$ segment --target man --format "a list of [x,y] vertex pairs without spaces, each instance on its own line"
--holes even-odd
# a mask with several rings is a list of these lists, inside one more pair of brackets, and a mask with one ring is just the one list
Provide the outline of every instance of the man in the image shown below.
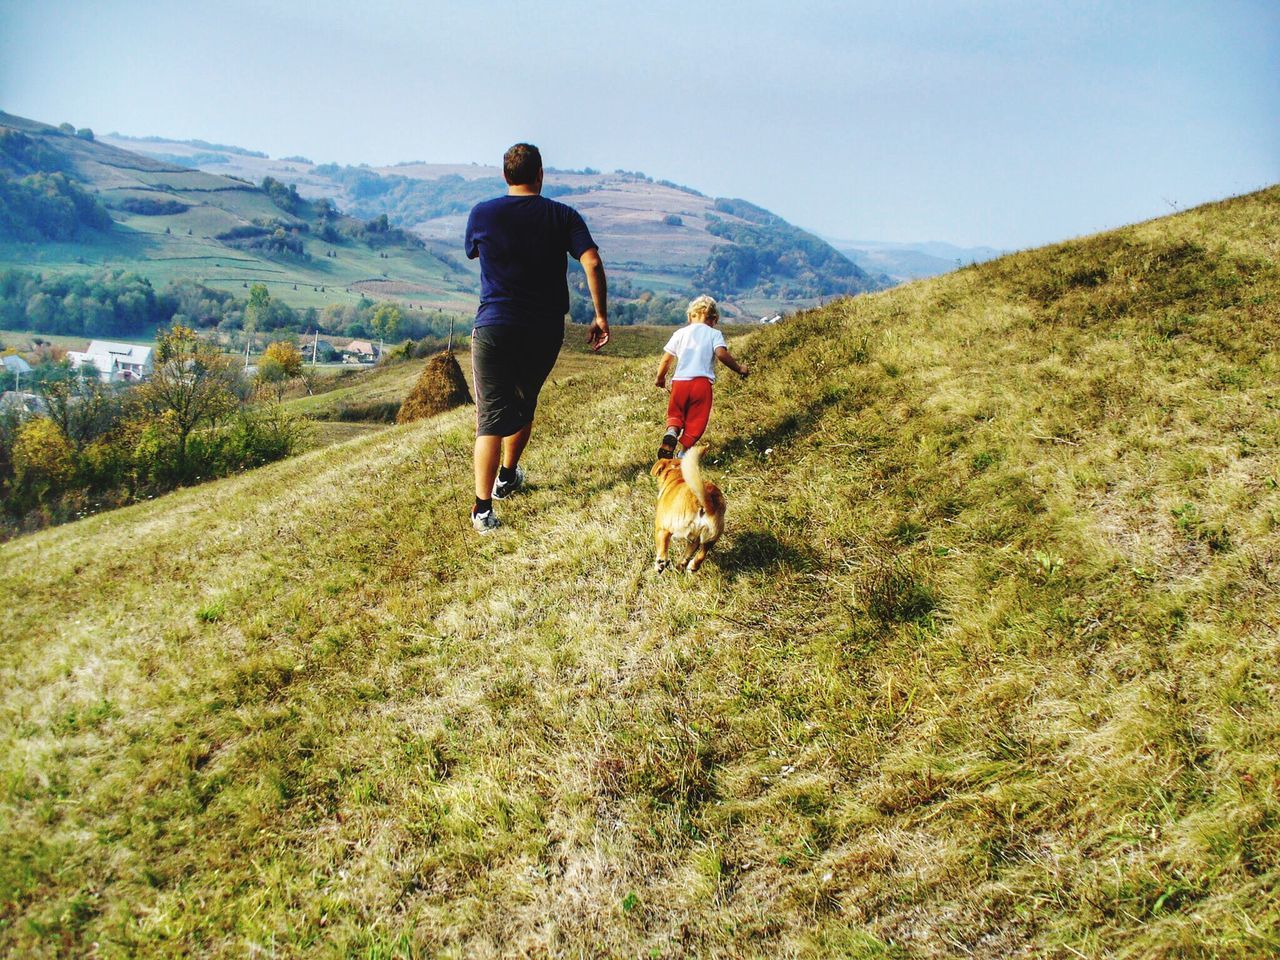
[[567,205],[542,197],[543,167],[538,148],[519,142],[504,155],[504,177],[508,185],[507,195],[477,204],[470,213],[465,236],[467,258],[481,260],[481,296],[472,336],[473,379],[477,405],[477,433],[474,450],[475,501],[471,514],[473,529],[484,535],[500,526],[492,508],[492,499],[504,499],[522,488],[525,473],[517,465],[529,440],[538,394],[555,363],[563,339],[564,319],[569,307],[566,254],[578,259],[584,268],[596,316],[588,329],[588,343],[598,352],[609,340],[606,275],[597,248],[581,216]]

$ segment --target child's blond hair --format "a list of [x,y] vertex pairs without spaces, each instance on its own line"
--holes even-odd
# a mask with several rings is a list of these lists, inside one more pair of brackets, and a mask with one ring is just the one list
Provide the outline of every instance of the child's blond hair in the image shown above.
[[720,317],[716,301],[708,295],[701,295],[690,302],[687,309],[687,317],[690,322],[712,323],[718,321]]

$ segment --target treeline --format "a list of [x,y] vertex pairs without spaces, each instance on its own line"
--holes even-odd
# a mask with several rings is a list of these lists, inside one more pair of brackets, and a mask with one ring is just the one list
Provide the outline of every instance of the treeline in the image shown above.
[[174,327],[161,337],[156,349],[155,372],[148,382],[132,387],[112,386],[58,363],[58,375],[45,377],[39,385],[43,413],[35,417],[9,408],[0,412],[0,537],[71,519],[101,509],[121,505],[180,486],[276,461],[297,451],[307,438],[303,425],[275,404],[254,402],[266,396],[244,380],[238,365],[188,328]]
[[[305,199],[298,193],[296,184],[287,184],[268,176],[261,181],[261,188],[278,208],[303,222],[290,224],[277,222],[262,225],[252,235],[262,238],[257,242],[269,253],[274,249],[302,257],[300,233],[312,232],[327,242],[337,244],[348,242],[364,243],[373,250],[397,246],[420,250],[425,246],[418,237],[391,224],[387,212],[379,213],[366,220],[340,214],[331,198]],[[289,234],[298,240],[296,247],[289,240]],[[226,240],[228,235],[222,235],[217,239]],[[239,231],[253,231],[242,227]]]
[[[685,322],[688,298],[680,295],[659,295],[649,289],[637,289],[632,281],[623,276],[609,281],[609,320],[612,325],[677,325]],[[571,266],[569,275],[570,283],[570,320],[575,323],[590,323],[594,316],[594,308],[584,274]]]
[[451,175],[432,180],[425,180],[394,175],[381,175],[368,168],[345,166],[330,163],[314,167],[312,172],[327,178],[343,187],[349,198],[346,208],[349,213],[360,218],[371,218],[386,214],[399,223],[413,224],[451,213],[467,212],[476,202],[505,193],[507,184],[499,178],[482,178],[469,180],[457,175]]
[[[243,331],[250,298],[239,299],[231,292],[214,289],[189,279],[177,280],[158,292],[145,277],[118,268],[91,275],[43,275],[10,269],[0,271],[0,329],[86,337],[122,337],[148,334],[158,327],[174,324],[231,334]],[[315,308],[295,309],[281,299],[271,297],[265,286],[260,286],[250,324],[258,332],[280,331],[301,333],[319,328],[333,335],[362,338],[381,336],[420,338],[447,335],[450,317],[441,312],[405,308],[395,336],[380,332],[373,319],[384,302],[366,298],[353,305],[333,304],[321,310]]]
[[730,242],[713,249],[707,262],[694,278],[694,285],[718,298],[749,292],[762,296],[795,299],[854,293],[876,288],[875,282],[849,259],[822,240],[788,223],[770,212],[742,200],[718,199],[714,205],[716,210],[749,221],[745,223],[725,220],[714,215],[707,215],[707,232]]
[[[314,167],[313,172],[324,176],[343,187],[348,196],[346,211],[359,218],[391,217],[395,224],[414,224],[448,214],[468,212],[477,202],[505,194],[507,186],[501,178],[466,179],[457,174],[428,180],[392,175],[381,175],[368,168],[344,166],[330,163]],[[554,198],[584,192],[582,188],[547,184],[543,190],[543,196]]]
[[231,248],[262,253],[266,256],[304,261],[312,259],[307,252],[301,235],[307,225],[286,224],[278,221],[269,221],[265,223],[240,225],[215,236],[218,241]]
[[19,178],[0,173],[0,237],[26,241],[37,240],[71,240],[81,236],[88,230],[107,230],[112,224],[111,216],[99,200],[59,172],[33,174]]
[[65,161],[62,155],[45,144],[41,138],[32,137],[21,131],[8,128],[0,128],[0,170],[18,176],[32,173],[65,171]]
[[125,336],[149,330],[169,320],[173,314],[172,304],[156,294],[149,281],[136,274],[117,269],[93,275],[56,275],[47,277],[10,269],[0,272],[0,328],[87,337]]
[[[58,241],[73,240],[92,230],[107,230],[112,222],[109,213],[96,196],[67,177],[64,157],[37,138],[9,128],[0,129],[0,237],[25,241],[53,240]],[[87,138],[92,140],[92,132],[86,130]],[[71,127],[71,135],[81,135]]]

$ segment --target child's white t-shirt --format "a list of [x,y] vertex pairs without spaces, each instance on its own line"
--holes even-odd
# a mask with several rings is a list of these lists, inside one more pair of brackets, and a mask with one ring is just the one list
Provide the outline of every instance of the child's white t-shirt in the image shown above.
[[665,352],[677,356],[677,365],[672,380],[687,380],[704,376],[714,382],[715,350],[726,345],[725,339],[718,329],[703,323],[692,323],[677,329],[664,348]]

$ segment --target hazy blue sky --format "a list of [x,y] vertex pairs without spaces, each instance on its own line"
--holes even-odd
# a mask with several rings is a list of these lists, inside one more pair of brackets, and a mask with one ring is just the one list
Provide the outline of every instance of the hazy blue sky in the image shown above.
[[497,162],[507,145],[522,138],[539,144],[550,166],[636,169],[717,195],[746,197],[805,227],[841,238],[948,241],[1009,247],[1028,246],[1091,232],[1280,181],[1280,2],[840,2],[823,0],[683,2],[330,2],[0,0],[0,108],[25,116],[131,134],[199,138],[321,160],[376,163],[406,160]]

